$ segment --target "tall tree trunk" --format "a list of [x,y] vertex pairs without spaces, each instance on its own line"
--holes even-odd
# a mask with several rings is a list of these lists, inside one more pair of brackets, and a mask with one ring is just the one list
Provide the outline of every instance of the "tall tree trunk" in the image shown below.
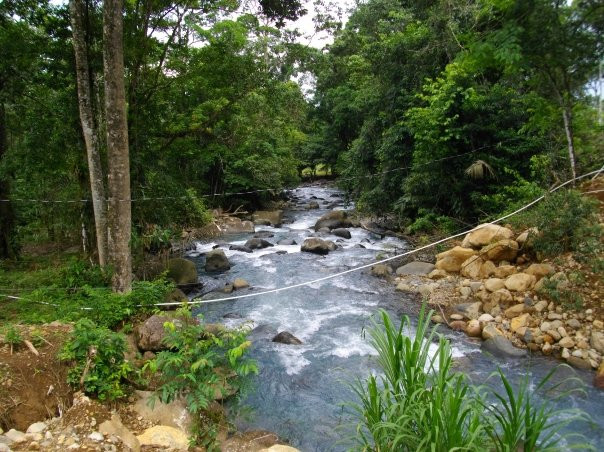
[[86,147],[95,225],[99,265],[103,266],[107,265],[107,255],[108,251],[107,240],[107,205],[102,164],[97,139],[98,135],[94,118],[90,82],[90,78],[84,21],[84,6],[82,0],[70,0],[69,4],[70,8],[74,50],[75,54],[78,100],[81,124]]
[[567,142],[568,152],[570,165],[573,179],[576,178],[576,157],[574,145],[574,139],[572,123],[572,107],[565,105],[563,105],[562,109],[564,125]]
[[[0,258],[13,258],[17,257],[17,251],[13,237],[15,221],[13,208],[11,202],[3,202],[2,199],[8,199],[9,193],[9,184],[7,180],[0,178]],[[4,104],[0,102],[0,160],[2,159],[7,149],[7,137],[6,116]]]
[[110,257],[110,263],[114,266],[113,289],[117,292],[126,292],[131,289],[132,275],[132,264],[130,248],[131,226],[131,202],[129,152],[124,79],[123,44],[123,23],[122,12],[123,0],[103,0],[103,41],[106,121],[108,162],[108,182],[109,198],[108,207],[109,219],[108,238]]

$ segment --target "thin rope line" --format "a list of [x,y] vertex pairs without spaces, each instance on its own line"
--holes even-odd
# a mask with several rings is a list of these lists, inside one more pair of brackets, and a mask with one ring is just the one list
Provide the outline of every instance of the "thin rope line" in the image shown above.
[[[447,237],[404,253],[340,272],[313,280],[269,290],[254,293],[209,300],[189,301],[188,305],[197,305],[214,303],[241,299],[276,293],[321,282],[361,270],[410,255],[448,241],[484,227],[490,224],[496,224],[529,208],[544,199],[546,195],[554,192],[571,183],[589,176],[598,172],[600,170],[596,170],[568,180],[554,188],[550,189],[547,193],[539,197],[522,207],[491,222],[485,223],[479,226]],[[166,302],[147,305],[139,304],[134,307],[168,306],[178,306],[183,303],[178,302]],[[37,302],[25,298],[0,294],[9,298]],[[86,307],[80,307],[81,310],[91,310],[94,308]]]

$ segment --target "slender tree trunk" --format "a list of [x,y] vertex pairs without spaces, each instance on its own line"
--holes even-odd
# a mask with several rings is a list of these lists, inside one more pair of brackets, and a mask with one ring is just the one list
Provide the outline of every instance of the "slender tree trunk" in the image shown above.
[[[9,184],[7,180],[0,178],[0,258],[13,258],[17,257],[17,250],[13,238],[15,221],[13,208],[11,202],[3,202],[2,199],[8,199],[9,193]],[[7,137],[6,116],[4,104],[0,102],[0,160],[2,159],[7,149]]]
[[84,21],[84,7],[82,0],[70,0],[69,4],[70,8],[76,66],[76,75],[80,117],[87,154],[90,183],[95,223],[99,265],[103,266],[107,265],[107,206],[103,171],[97,138],[98,134],[95,123],[93,111],[88,60]]
[[106,128],[108,160],[108,179],[109,199],[108,206],[109,220],[108,237],[110,261],[114,268],[113,289],[117,292],[126,292],[131,289],[132,275],[132,267],[130,246],[131,228],[131,203],[128,135],[124,81],[122,0],[103,0],[103,38]]
[[572,110],[570,106],[563,106],[562,109],[565,132],[567,141],[569,160],[573,179],[576,178],[576,157],[574,145],[574,139],[572,123]]

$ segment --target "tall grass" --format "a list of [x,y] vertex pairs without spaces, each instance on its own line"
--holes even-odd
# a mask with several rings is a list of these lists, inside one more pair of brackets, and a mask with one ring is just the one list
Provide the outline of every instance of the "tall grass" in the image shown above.
[[462,373],[452,371],[452,354],[449,342],[428,325],[432,312],[426,312],[425,304],[421,309],[415,333],[411,330],[410,319],[405,315],[397,328],[384,310],[379,313],[380,322],[375,320],[368,331],[371,345],[378,351],[378,361],[384,376],[371,376],[364,381],[359,380],[351,386],[361,402],[352,405],[358,419],[355,441],[357,450],[382,452],[399,451],[476,451],[481,450],[510,451],[558,450],[562,440],[561,429],[572,421],[585,419],[585,414],[572,410],[555,410],[548,401],[537,403],[533,394],[544,389],[552,376],[552,371],[531,391],[526,378],[516,391],[501,371],[495,373],[505,390],[501,393],[487,387],[474,387]]

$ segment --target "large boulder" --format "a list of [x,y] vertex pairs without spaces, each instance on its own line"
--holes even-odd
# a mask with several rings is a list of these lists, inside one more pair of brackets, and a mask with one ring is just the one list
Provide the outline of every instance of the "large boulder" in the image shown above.
[[524,273],[535,276],[536,279],[539,280],[544,277],[554,273],[555,271],[553,267],[549,264],[538,263],[534,263],[529,266],[524,272]]
[[199,285],[197,269],[195,263],[187,259],[181,258],[174,258],[168,260],[166,267],[167,269],[167,278],[173,281],[178,286],[186,289],[189,288],[193,288],[198,285]]
[[138,325],[135,329],[135,337],[138,348],[142,351],[159,351],[164,350],[167,348],[163,341],[166,333],[163,325],[167,322],[173,321],[173,319],[165,315],[157,315],[157,314],[150,317],[144,322]]
[[146,446],[162,448],[164,450],[186,451],[189,450],[189,438],[182,430],[173,427],[161,425],[156,425],[145,430],[142,434],[137,436],[137,438],[141,446]]
[[349,230],[344,228],[337,228],[332,230],[331,229],[331,233],[339,237],[341,237],[345,239],[349,239],[351,238],[351,234]]
[[286,331],[283,331],[279,333],[274,337],[273,336],[272,342],[274,342],[292,345],[301,345],[302,341],[300,340],[292,334]]
[[497,278],[490,278],[486,280],[485,279],[484,284],[485,288],[490,292],[494,292],[498,290],[503,289],[505,286],[505,282],[503,279]]
[[462,247],[467,248],[476,248],[478,249],[490,244],[490,243],[505,239],[511,239],[513,236],[513,231],[504,227],[488,223],[477,226],[474,230],[467,234],[462,243]]
[[319,220],[315,223],[314,230],[318,231],[322,228],[326,227],[331,230],[333,229],[344,228],[352,226],[352,222],[348,218],[348,212],[339,210],[335,210],[325,214],[319,218]]
[[307,238],[304,242],[301,247],[301,251],[305,252],[309,252],[323,255],[328,254],[332,247],[330,244],[336,245],[332,242],[320,239],[321,238],[312,237],[311,238]]
[[[154,393],[151,391],[141,391],[137,390],[135,393],[137,401],[131,406],[135,414],[154,424],[158,424],[165,425],[180,429],[191,434],[192,418],[183,399],[178,399],[166,404],[158,400],[154,399]],[[153,399],[154,403],[149,402]]]
[[480,278],[483,261],[479,256],[472,256],[462,263],[460,272],[462,276],[472,279],[476,279]]
[[250,221],[243,221],[236,217],[224,217],[221,221],[219,226],[222,233],[229,234],[249,233],[255,231],[254,224]]
[[256,222],[260,220],[261,221],[267,222],[271,225],[275,227],[281,227],[283,220],[283,210],[274,210],[272,211],[257,211],[252,215],[252,219]]
[[503,261],[511,261],[515,259],[518,253],[519,248],[518,243],[510,239],[504,239],[491,244],[483,248],[480,253],[483,258],[497,263]]
[[230,263],[228,259],[223,250],[218,249],[210,251],[206,255],[205,270],[208,272],[220,272],[225,271],[230,269]]
[[485,350],[496,356],[503,357],[522,357],[526,356],[527,352],[526,350],[516,348],[508,339],[500,335],[496,335],[483,342],[482,347]]
[[274,246],[273,244],[261,238],[252,238],[247,241],[244,246],[248,248],[253,250],[256,249],[261,249]]
[[435,268],[434,264],[418,261],[414,261],[397,268],[396,273],[398,275],[418,275],[422,276],[429,275]]
[[509,291],[523,292],[528,290],[532,288],[535,284],[536,280],[535,276],[524,273],[518,273],[508,277],[505,282],[505,286]]
[[449,250],[441,253],[437,255],[436,269],[443,270],[449,272],[460,272],[463,263],[476,254],[476,251],[470,248],[465,248],[457,246]]

